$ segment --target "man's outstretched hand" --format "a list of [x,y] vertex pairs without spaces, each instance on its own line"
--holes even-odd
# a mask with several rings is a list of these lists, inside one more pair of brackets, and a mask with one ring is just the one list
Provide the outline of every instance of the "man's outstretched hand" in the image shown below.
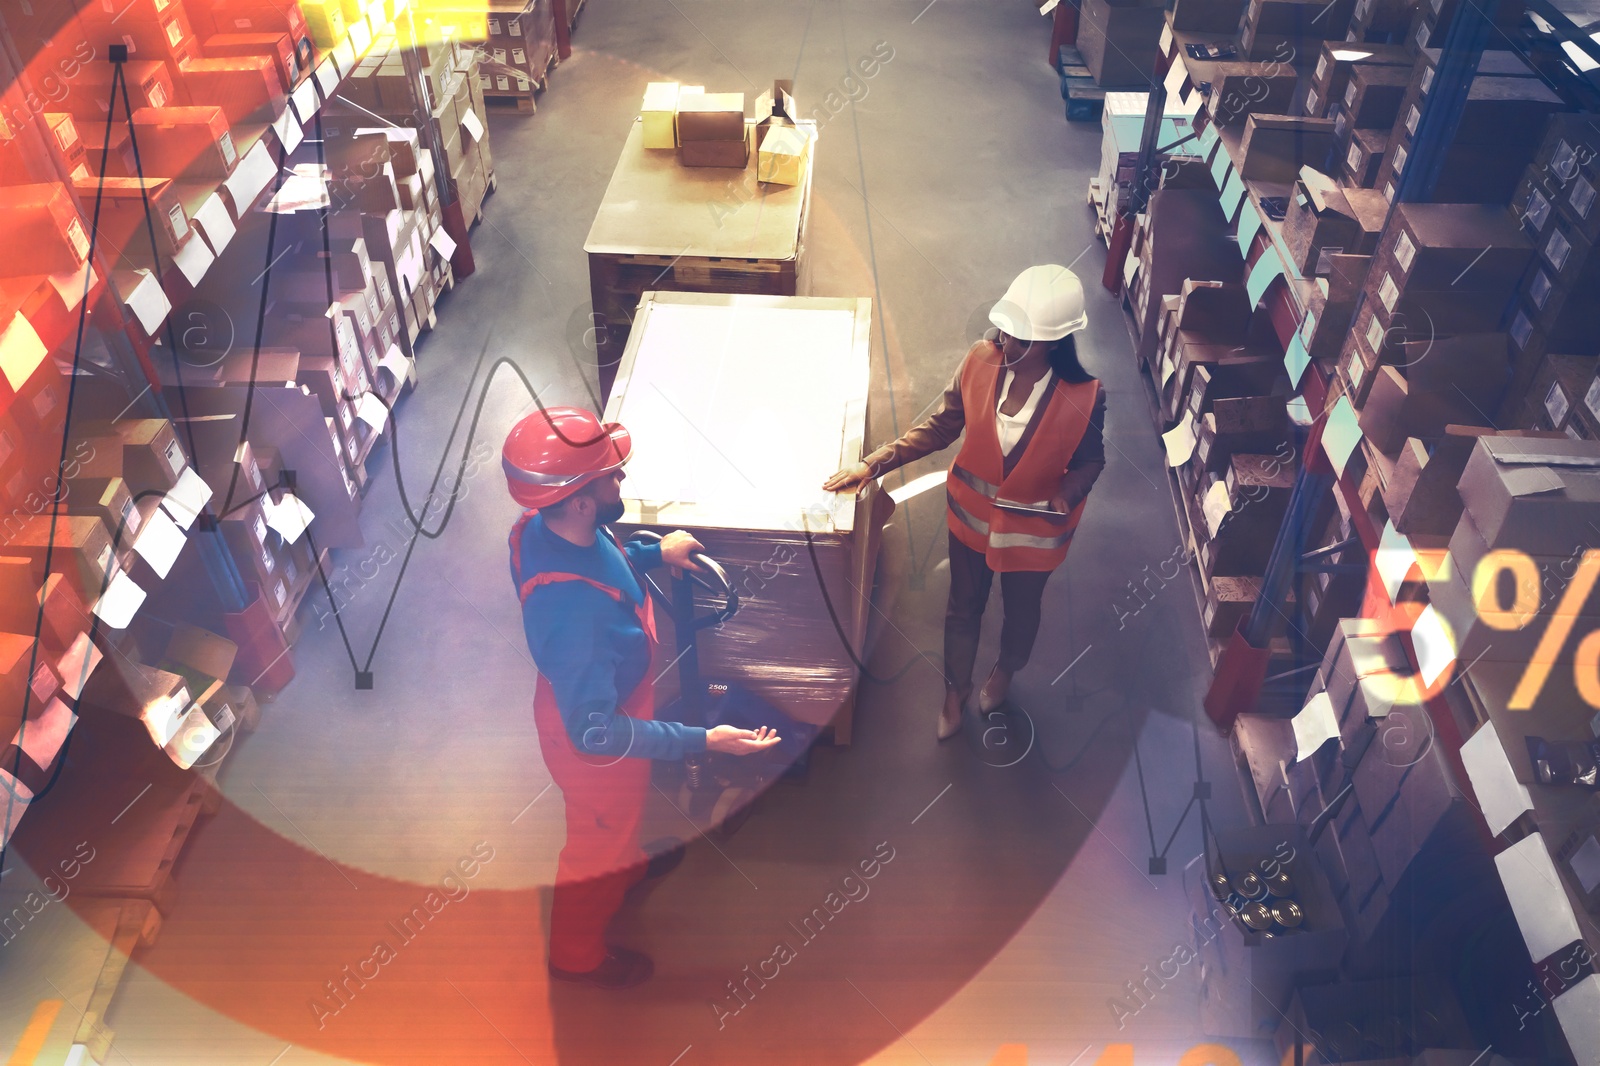
[[736,755],[747,755],[766,750],[781,742],[775,730],[764,726],[754,731],[721,724],[708,730],[706,740],[707,750]]

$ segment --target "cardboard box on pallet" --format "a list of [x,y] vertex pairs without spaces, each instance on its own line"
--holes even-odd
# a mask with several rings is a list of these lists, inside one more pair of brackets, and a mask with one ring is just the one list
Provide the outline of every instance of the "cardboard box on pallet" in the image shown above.
[[122,13],[98,4],[87,4],[80,9],[77,16],[78,29],[95,49],[96,57],[106,56],[111,45],[127,45],[129,59],[165,61],[174,64],[197,53],[198,43],[183,4],[168,5],[157,13],[151,5],[146,5],[143,13]]
[[745,122],[744,93],[701,93],[680,96],[678,104],[679,161],[686,166],[744,167],[748,164],[750,133]]
[[1410,70],[1415,59],[1403,46],[1323,40],[1306,99],[1305,108],[1307,115],[1322,116],[1332,103],[1343,100],[1346,87],[1354,70],[1363,65],[1396,67]]
[[1354,129],[1351,134],[1350,143],[1341,164],[1341,179],[1349,184],[1363,188],[1373,188],[1389,142],[1388,130],[1366,129]]
[[269,122],[282,112],[286,102],[286,94],[272,59],[264,55],[221,58],[190,58],[179,62],[179,74],[185,96],[189,102],[219,101],[229,123]]
[[284,92],[292,90],[298,83],[303,72],[292,41],[287,33],[268,32],[264,33],[218,33],[203,39],[202,52],[207,58],[229,58],[258,56],[270,59]]
[[65,576],[83,602],[92,604],[98,600],[115,560],[115,551],[110,532],[103,521],[95,515],[52,515],[23,515],[6,545],[6,553],[28,558],[39,573],[45,563],[45,556],[49,553],[51,572]]
[[91,456],[79,465],[84,477],[120,477],[126,478],[130,492],[136,495],[148,491],[165,492],[173,487],[189,463],[175,435],[172,423],[165,419],[123,419],[112,422],[88,421],[74,424],[74,433],[89,441]]
[[1369,128],[1389,129],[1393,126],[1412,77],[1411,69],[1398,66],[1368,64],[1353,66],[1344,91],[1338,100],[1336,121],[1341,137],[1350,129]]
[[138,109],[132,119],[138,138],[143,168],[149,176],[195,179],[227,177],[239,160],[227,118],[221,108],[211,105]]
[[1238,29],[1241,17],[1241,5],[1239,0],[1177,0],[1173,8],[1170,24],[1173,30],[1188,32],[1231,35]]
[[1284,183],[1296,181],[1303,167],[1322,164],[1333,145],[1333,121],[1324,119],[1258,113],[1248,116],[1241,145],[1243,157],[1241,175],[1244,179]]
[[1105,88],[1146,87],[1153,75],[1157,45],[1165,15],[1163,6],[1114,6],[1106,0],[1086,0],[1082,4],[1076,45],[1097,84]]
[[1212,90],[1206,105],[1213,121],[1220,127],[1241,126],[1252,113],[1285,114],[1289,112],[1299,79],[1292,65],[1280,62],[1221,62],[1209,66]]
[[88,233],[65,186],[57,183],[10,186],[0,201],[0,231],[7,235],[9,254],[0,258],[0,276],[70,273],[77,270],[86,260],[89,248]]
[[1509,209],[1493,205],[1432,203],[1404,203],[1396,206],[1394,233],[1380,253],[1379,264],[1404,289],[1462,289],[1493,293],[1497,298],[1511,291],[1522,277],[1535,252]]
[[1311,167],[1301,167],[1295,188],[1289,197],[1282,231],[1284,241],[1302,274],[1306,276],[1325,274],[1332,266],[1327,257],[1339,254],[1367,254],[1374,250],[1387,208],[1380,195],[1370,190],[1338,186],[1334,181]]
[[1514,547],[1532,554],[1567,557],[1575,544],[1585,543],[1593,535],[1588,523],[1600,521],[1600,479],[1594,475],[1595,465],[1541,465],[1537,461],[1540,456],[1558,456],[1564,463],[1600,463],[1600,442],[1526,438],[1502,434],[1478,438],[1458,483],[1462,504],[1485,543],[1492,547]]

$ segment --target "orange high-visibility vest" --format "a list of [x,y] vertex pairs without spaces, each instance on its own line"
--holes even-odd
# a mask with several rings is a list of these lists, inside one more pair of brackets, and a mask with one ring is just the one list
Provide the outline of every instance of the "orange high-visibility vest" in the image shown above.
[[966,355],[959,377],[965,420],[965,439],[949,471],[947,486],[947,519],[950,530],[963,545],[985,554],[988,567],[995,572],[1054,570],[1064,560],[1085,503],[1079,502],[1065,523],[1004,510],[995,505],[997,500],[1036,507],[1050,507],[1049,500],[1058,494],[1070,460],[1088,428],[1099,388],[1098,380],[1072,384],[1055,378],[1030,429],[1012,450],[1023,449],[1009,474],[1005,473],[1006,459],[1000,448],[996,413],[999,387],[1005,370],[998,346],[981,340]]

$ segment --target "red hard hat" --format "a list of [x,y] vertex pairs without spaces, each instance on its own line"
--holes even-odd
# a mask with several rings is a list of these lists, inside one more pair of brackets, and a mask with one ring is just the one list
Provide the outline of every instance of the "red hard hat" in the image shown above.
[[502,463],[511,496],[524,507],[536,509],[556,504],[594,480],[618,470],[631,455],[631,435],[619,424],[602,424],[592,413],[576,407],[554,407],[525,416],[510,432],[502,449]]

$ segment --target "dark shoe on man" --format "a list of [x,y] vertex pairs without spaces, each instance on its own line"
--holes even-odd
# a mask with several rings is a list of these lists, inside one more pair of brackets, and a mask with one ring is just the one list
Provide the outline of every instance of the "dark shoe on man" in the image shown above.
[[592,985],[605,990],[623,990],[637,986],[650,979],[654,970],[652,959],[647,954],[619,947],[608,948],[606,959],[594,970],[578,972],[569,971],[550,965],[548,969],[551,977],[556,980]]

